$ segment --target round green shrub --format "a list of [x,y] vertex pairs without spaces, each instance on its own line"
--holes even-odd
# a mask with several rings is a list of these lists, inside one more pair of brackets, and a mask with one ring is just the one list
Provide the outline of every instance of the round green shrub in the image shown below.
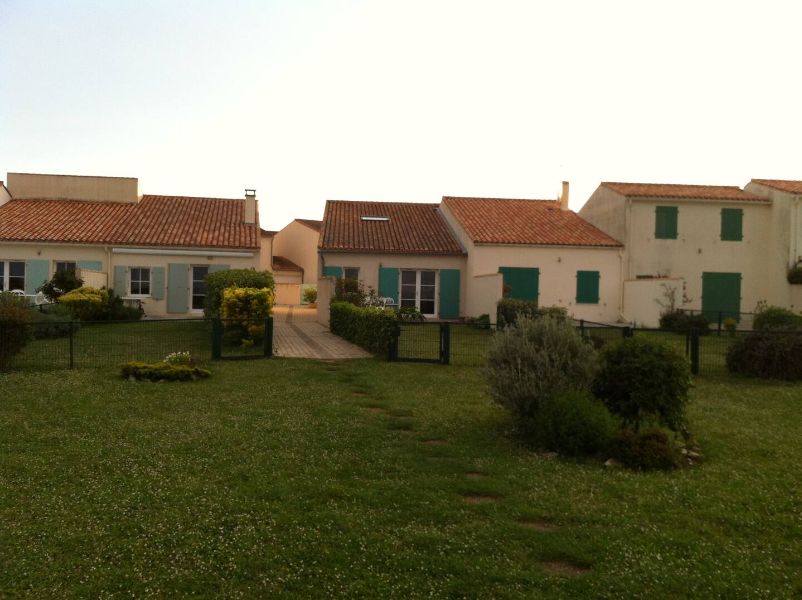
[[743,337],[736,338],[728,349],[726,360],[727,367],[730,372],[758,377],[766,379],[795,380],[802,380],[802,332],[792,331],[784,331],[775,329],[751,333]]
[[32,336],[29,326],[31,312],[27,299],[8,292],[0,292],[0,370],[5,369],[16,354],[22,350]]
[[680,310],[676,310],[664,313],[660,316],[659,325],[660,329],[676,333],[687,334],[691,329],[695,329],[699,331],[700,335],[705,335],[709,333],[710,329],[710,322],[704,315],[700,313],[692,315]]
[[670,434],[657,428],[639,432],[624,428],[613,437],[609,447],[611,456],[627,467],[642,470],[671,470],[680,466],[682,457],[681,451]]
[[507,327],[495,335],[491,342],[484,374],[494,400],[509,411],[520,426],[527,427],[531,419],[535,417],[545,399],[566,391],[589,389],[597,368],[597,355],[591,345],[583,341],[572,325],[563,319],[548,317],[534,319],[519,316],[515,324]]
[[776,330],[780,329],[785,330],[798,329],[802,328],[802,316],[782,307],[772,306],[767,306],[755,315],[753,325],[753,329],[758,331],[767,330]]
[[689,366],[684,358],[666,344],[638,336],[622,340],[606,348],[602,353],[602,365],[594,382],[593,391],[607,406],[612,413],[637,429],[644,421],[653,419],[676,432],[684,426],[686,405],[691,381]]
[[545,398],[531,424],[532,439],[535,444],[543,448],[571,456],[593,455],[607,449],[617,427],[617,422],[604,405],[587,391],[568,391]]

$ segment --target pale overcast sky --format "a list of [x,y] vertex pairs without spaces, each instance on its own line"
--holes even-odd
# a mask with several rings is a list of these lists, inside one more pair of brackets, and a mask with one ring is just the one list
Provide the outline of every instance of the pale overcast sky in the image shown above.
[[563,178],[572,182],[571,207],[577,211],[601,180],[744,185],[752,177],[802,179],[801,14],[793,2],[511,1],[423,0],[208,2],[135,1],[49,2],[0,0],[0,179],[6,171],[137,176],[143,193],[239,197],[246,187],[257,188],[263,227],[278,229],[295,217],[321,218],[325,199],[437,202],[444,195],[555,198]]

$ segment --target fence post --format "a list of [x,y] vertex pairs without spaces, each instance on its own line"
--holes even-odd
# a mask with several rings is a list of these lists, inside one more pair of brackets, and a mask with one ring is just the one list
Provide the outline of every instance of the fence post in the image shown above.
[[580,335],[583,339],[585,338],[585,334],[584,319],[580,319],[580,328],[579,326],[580,331]]
[[717,335],[719,336],[721,335],[722,321],[722,311],[718,311],[718,320]]
[[391,334],[388,346],[388,361],[392,362],[397,360],[398,356],[398,341],[400,334],[400,326],[396,322],[391,333]]
[[69,369],[74,369],[74,322],[70,319],[69,326]]
[[450,364],[450,344],[451,340],[450,329],[450,324],[446,322],[440,324],[440,338],[441,342],[440,347],[440,360],[441,364]]
[[264,356],[269,358],[273,356],[273,316],[269,316],[264,319],[264,331],[263,346]]
[[623,328],[622,333],[623,338],[628,338],[633,337],[633,332],[631,327],[628,326]]
[[212,320],[212,359],[220,359],[222,352],[222,322],[218,317]]
[[699,330],[693,327],[690,332],[690,349],[691,371],[693,375],[699,375]]

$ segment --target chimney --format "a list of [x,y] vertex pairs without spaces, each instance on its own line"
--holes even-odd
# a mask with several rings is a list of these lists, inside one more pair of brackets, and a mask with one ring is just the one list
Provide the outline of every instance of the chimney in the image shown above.
[[562,192],[558,200],[561,210],[569,210],[569,181],[562,181]]
[[247,224],[256,224],[257,203],[256,194],[254,189],[245,189],[245,201],[244,222]]

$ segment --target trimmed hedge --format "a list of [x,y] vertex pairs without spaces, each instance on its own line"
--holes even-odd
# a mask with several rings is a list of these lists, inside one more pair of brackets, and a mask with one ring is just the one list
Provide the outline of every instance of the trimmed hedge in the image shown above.
[[13,357],[20,352],[29,341],[31,334],[28,325],[31,313],[27,299],[7,292],[0,292],[0,370],[5,369]]
[[802,380],[802,332],[770,331],[753,332],[743,337],[736,338],[729,347],[726,359],[727,368],[731,372],[768,379],[792,380]]
[[204,310],[204,315],[208,318],[216,318],[220,317],[223,292],[226,288],[250,288],[274,290],[274,281],[272,273],[265,271],[258,271],[250,269],[234,269],[210,273],[205,277],[206,291]]
[[782,307],[772,306],[766,306],[755,315],[753,325],[753,329],[758,330],[792,330],[802,328],[802,316]]
[[382,354],[386,353],[397,326],[397,315],[391,310],[387,310],[374,307],[358,307],[348,302],[331,302],[330,309],[330,328],[331,332],[375,354]]
[[519,317],[523,316],[531,319],[535,319],[546,316],[559,320],[568,320],[568,314],[565,308],[553,306],[551,307],[539,307],[537,301],[531,300],[505,299],[500,300],[497,304],[497,326],[501,328],[515,323]]
[[702,313],[690,315],[683,311],[679,310],[664,313],[660,316],[659,325],[660,329],[682,334],[687,334],[692,329],[697,329],[700,335],[705,335],[709,333],[710,322]]
[[207,378],[211,375],[210,371],[186,364],[179,364],[164,362],[148,363],[133,361],[120,365],[120,371],[123,378],[133,378],[137,380],[146,380],[155,382],[160,381],[194,381],[200,379]]

